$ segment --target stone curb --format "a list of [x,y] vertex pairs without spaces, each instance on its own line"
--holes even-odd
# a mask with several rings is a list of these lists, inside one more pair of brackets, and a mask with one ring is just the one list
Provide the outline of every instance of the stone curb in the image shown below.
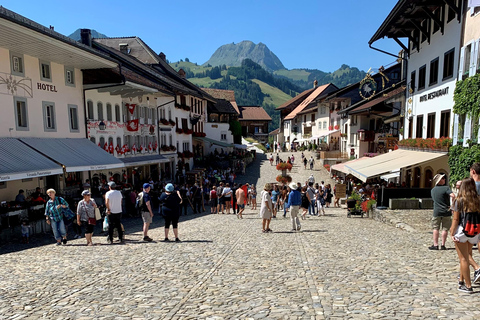
[[394,227],[402,229],[408,232],[416,232],[418,231],[409,225],[403,222],[394,216],[384,211],[383,211],[376,208],[373,210],[373,214],[370,215],[369,218],[394,226]]

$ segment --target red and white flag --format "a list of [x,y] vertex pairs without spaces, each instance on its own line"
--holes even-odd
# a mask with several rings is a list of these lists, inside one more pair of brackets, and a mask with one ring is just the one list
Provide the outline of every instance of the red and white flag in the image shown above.
[[108,145],[106,141],[103,148],[103,149],[108,152]]
[[111,142],[108,149],[109,153],[113,154],[114,152],[113,142]]
[[158,147],[157,142],[158,141],[155,141],[153,149],[156,151]]
[[135,153],[137,152],[137,149],[136,144],[133,144],[132,148],[132,152]]
[[149,153],[150,151],[151,153],[153,149],[152,145],[152,142],[150,142],[148,146]]
[[139,152],[142,153],[143,153],[144,149],[143,145],[140,145],[140,147]]
[[126,106],[128,107],[128,111],[129,111],[131,115],[133,115],[136,105],[137,104],[128,104],[127,102]]
[[127,122],[127,127],[126,125],[127,131],[138,131],[139,127],[139,119],[135,119],[137,120],[131,120]]

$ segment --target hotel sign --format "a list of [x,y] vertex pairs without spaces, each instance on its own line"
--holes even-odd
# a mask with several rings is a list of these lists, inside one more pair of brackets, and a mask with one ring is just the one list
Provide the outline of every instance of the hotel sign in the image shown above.
[[420,102],[423,102],[434,99],[435,98],[443,96],[448,94],[449,88],[450,87],[448,87],[432,92],[431,93],[420,96]]
[[37,85],[37,89],[40,90],[52,92],[57,92],[56,86],[48,84],[38,82]]

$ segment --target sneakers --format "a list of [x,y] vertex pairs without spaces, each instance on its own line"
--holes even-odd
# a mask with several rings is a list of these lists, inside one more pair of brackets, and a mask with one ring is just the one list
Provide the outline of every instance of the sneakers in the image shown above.
[[444,244],[443,246],[442,244],[441,249],[442,250],[447,250],[447,249]]
[[438,250],[438,246],[432,245],[429,247],[427,248],[430,250]]
[[301,226],[298,226],[297,229],[297,231],[300,231],[301,230]]
[[473,293],[473,289],[470,287],[471,288],[466,287],[463,283],[463,285],[460,285],[458,288],[459,291],[462,292],[466,293],[471,294]]
[[175,242],[180,242],[182,241],[178,238],[175,238]]
[[165,242],[169,242],[171,241],[167,238],[166,238],[162,241]]
[[65,246],[67,244],[67,240],[65,237],[62,241]]
[[476,270],[475,270],[473,279],[473,283],[478,284],[480,283],[480,268]]
[[153,241],[153,239],[147,236],[146,235],[143,239],[144,241],[149,242]]
[[58,246],[62,244],[61,242],[57,242],[56,245]]

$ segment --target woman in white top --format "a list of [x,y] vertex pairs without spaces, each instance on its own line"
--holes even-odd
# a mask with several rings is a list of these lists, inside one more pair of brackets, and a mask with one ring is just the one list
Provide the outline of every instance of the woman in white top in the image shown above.
[[273,212],[273,206],[270,193],[272,189],[272,187],[270,183],[266,183],[264,189],[261,194],[261,203],[260,216],[262,219],[262,232],[272,232],[272,231],[269,227]]
[[230,208],[231,202],[232,190],[229,186],[229,183],[226,183],[226,185],[223,189],[222,193],[225,203],[227,214],[230,214]]

